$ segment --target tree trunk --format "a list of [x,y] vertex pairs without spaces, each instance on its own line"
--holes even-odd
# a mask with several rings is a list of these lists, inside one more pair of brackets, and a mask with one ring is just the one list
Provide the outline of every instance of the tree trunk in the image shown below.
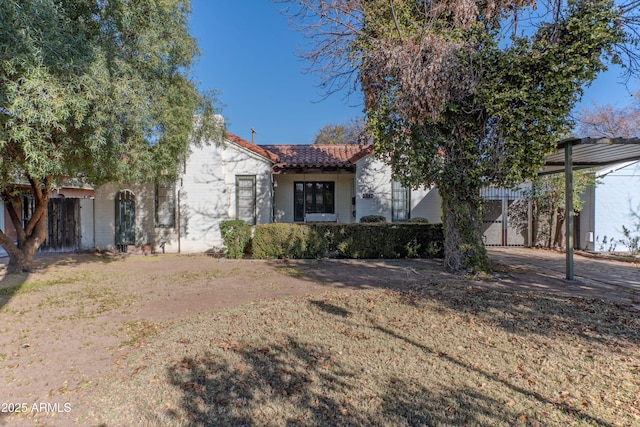
[[17,198],[13,195],[11,191],[5,190],[3,197],[6,207],[17,235],[17,244],[8,236],[4,232],[0,231],[0,245],[6,250],[9,255],[9,263],[7,269],[7,273],[19,273],[32,271],[33,267],[33,260],[35,253],[45,240],[47,230],[46,225],[48,198],[48,184],[49,180],[45,180],[44,186],[41,186],[39,182],[33,178],[29,178],[31,186],[31,194],[35,201],[35,207],[27,224],[24,226],[18,210],[19,202]]
[[9,263],[7,267],[7,273],[15,273],[28,272],[33,270],[33,261],[35,253],[46,238],[46,215],[40,219],[27,239],[22,244],[16,245],[10,238],[0,231],[2,235],[0,238],[0,244],[7,252],[9,256]]
[[471,188],[441,188],[445,240],[444,261],[445,266],[448,270],[455,271],[465,270],[471,272],[490,271],[490,264],[483,240],[482,219],[482,198],[479,189]]
[[565,218],[564,211],[559,208],[556,217],[556,222],[554,235],[554,247],[559,248],[557,249],[562,249],[564,245],[564,235],[563,230],[565,222]]

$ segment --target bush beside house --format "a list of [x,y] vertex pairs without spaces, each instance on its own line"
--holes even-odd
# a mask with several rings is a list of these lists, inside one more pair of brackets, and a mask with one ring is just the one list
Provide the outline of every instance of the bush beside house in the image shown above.
[[229,258],[242,258],[249,248],[251,239],[251,226],[244,221],[240,220],[230,220],[226,221],[223,221],[219,226],[226,250],[225,255]]

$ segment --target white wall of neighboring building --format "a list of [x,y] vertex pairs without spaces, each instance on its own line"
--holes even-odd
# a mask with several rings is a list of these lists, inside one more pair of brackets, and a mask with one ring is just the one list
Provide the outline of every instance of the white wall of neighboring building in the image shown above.
[[[607,170],[604,175],[599,175],[599,182],[594,191],[594,250],[608,250],[611,246],[611,242],[615,242],[615,252],[627,251],[628,247],[619,241],[624,239],[622,228],[624,226],[631,231],[631,237],[640,235],[640,162],[636,162]],[[607,243],[603,243],[606,236]]]
[[247,149],[231,143],[227,143],[220,146],[213,144],[195,148],[188,158],[179,188],[180,222],[180,251],[186,253],[202,252],[223,246],[219,226],[220,222],[236,218],[236,176],[256,176],[256,223],[271,223],[272,205],[271,162]]

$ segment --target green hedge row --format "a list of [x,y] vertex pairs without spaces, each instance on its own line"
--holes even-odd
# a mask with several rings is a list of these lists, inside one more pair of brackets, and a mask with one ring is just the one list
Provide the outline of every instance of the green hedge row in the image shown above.
[[353,258],[384,258],[441,257],[443,253],[443,233],[441,224],[409,223],[369,223],[337,224],[333,223],[321,224],[290,224],[278,223],[257,225],[254,234],[250,247],[254,258],[317,258],[330,257]]

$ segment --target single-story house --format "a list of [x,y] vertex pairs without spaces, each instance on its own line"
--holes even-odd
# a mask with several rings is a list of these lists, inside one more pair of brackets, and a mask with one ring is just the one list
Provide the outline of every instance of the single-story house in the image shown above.
[[392,180],[390,167],[375,159],[370,145],[256,145],[230,133],[226,133],[224,140],[193,148],[180,173],[179,179],[174,183],[117,185],[113,182],[95,189],[95,246],[99,249],[114,249],[131,252],[148,251],[192,253],[218,249],[223,245],[218,224],[227,219],[241,219],[251,224],[263,224],[275,222],[298,223],[324,221],[343,223],[358,222],[364,215],[382,215],[389,221],[404,221],[410,218],[422,217],[433,223],[441,223],[441,202],[436,188],[407,189]]

